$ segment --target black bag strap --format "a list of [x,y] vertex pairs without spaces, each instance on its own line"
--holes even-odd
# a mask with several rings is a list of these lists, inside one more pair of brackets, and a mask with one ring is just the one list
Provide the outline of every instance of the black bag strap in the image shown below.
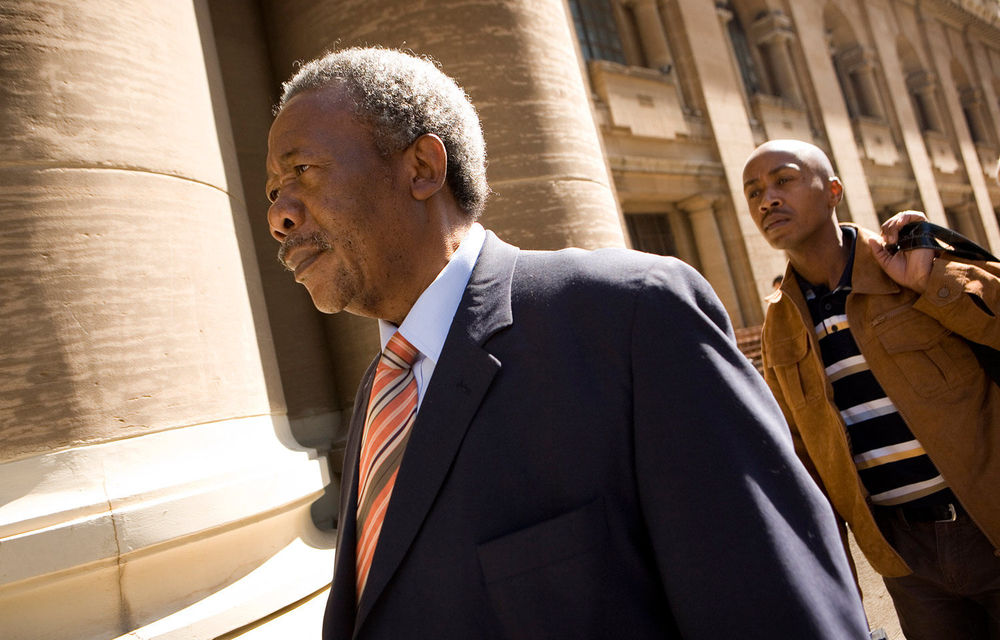
[[995,262],[1000,261],[985,249],[966,237],[953,230],[925,221],[919,221],[904,225],[900,231],[897,243],[888,247],[889,252],[894,254],[898,251],[906,251],[921,248],[928,248],[946,252],[956,257],[964,259]]

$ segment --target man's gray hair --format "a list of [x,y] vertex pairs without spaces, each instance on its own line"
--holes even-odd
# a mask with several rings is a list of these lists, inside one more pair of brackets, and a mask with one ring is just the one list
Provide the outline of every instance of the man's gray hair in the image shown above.
[[441,138],[447,151],[447,183],[461,208],[475,219],[481,214],[490,191],[486,179],[486,161],[485,144],[478,115],[465,92],[430,59],[386,48],[351,48],[331,52],[304,64],[283,86],[283,92],[275,111],[279,112],[294,96],[304,92],[334,86],[343,87],[354,102],[354,115],[370,127],[376,146],[384,156],[406,148],[423,134],[432,133]]

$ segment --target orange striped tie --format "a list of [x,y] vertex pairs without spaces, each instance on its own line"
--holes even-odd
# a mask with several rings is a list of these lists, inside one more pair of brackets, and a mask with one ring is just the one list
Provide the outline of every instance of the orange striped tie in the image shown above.
[[389,340],[377,366],[364,427],[359,469],[357,528],[357,596],[359,601],[364,590],[387,507],[409,434],[416,415],[418,394],[412,367],[419,353],[398,331]]

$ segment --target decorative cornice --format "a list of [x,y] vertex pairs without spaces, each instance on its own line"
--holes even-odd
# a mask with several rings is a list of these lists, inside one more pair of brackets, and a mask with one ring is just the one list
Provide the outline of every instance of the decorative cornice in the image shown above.
[[995,0],[937,0],[956,6],[989,24],[996,26],[1000,26],[1000,3]]
[[877,57],[872,49],[860,44],[855,44],[838,52],[837,56],[847,70],[852,71],[874,68],[877,64]]
[[720,164],[712,162],[702,162],[678,159],[662,158],[653,158],[641,156],[615,155],[609,155],[607,159],[612,171],[624,173],[662,175],[666,176],[673,176],[724,177],[724,171]]
[[923,7],[945,20],[961,27],[985,28],[995,34],[995,30],[1000,28],[1000,3],[996,0],[926,0],[922,3]]
[[795,32],[790,18],[780,10],[774,10],[764,14],[753,23],[748,31],[752,41],[763,43],[784,40],[790,41],[795,39]]

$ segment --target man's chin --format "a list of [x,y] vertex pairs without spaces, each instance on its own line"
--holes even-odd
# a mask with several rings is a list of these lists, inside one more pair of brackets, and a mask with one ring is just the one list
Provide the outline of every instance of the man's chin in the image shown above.
[[312,287],[307,283],[303,283],[309,293],[315,308],[321,312],[327,314],[334,314],[344,310],[344,305],[342,301],[332,295],[322,287]]
[[324,301],[317,301],[314,297],[313,303],[317,310],[325,314],[337,314],[344,310],[343,306],[325,303]]
[[772,248],[783,251],[788,249],[791,242],[789,234],[785,233],[784,228],[780,227],[770,231],[765,234],[765,239]]

